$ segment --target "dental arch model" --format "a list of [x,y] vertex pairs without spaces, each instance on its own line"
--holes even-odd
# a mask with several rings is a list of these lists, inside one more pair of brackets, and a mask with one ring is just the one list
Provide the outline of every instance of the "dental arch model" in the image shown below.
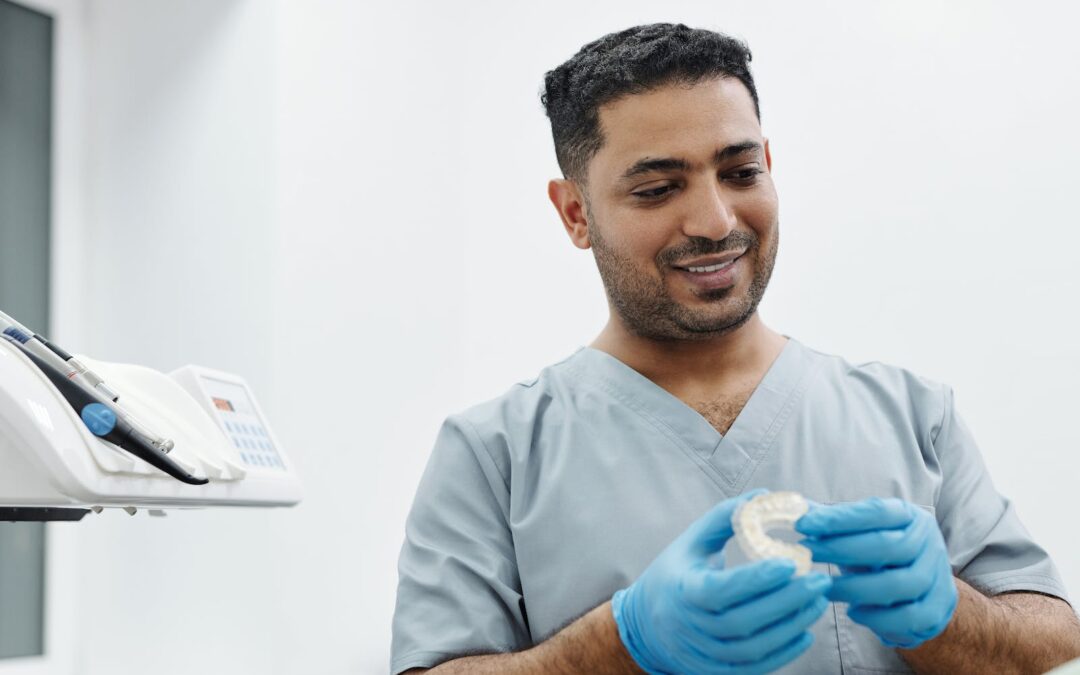
[[732,519],[732,525],[739,546],[752,561],[780,557],[788,558],[795,562],[797,575],[809,572],[812,562],[810,550],[803,546],[774,539],[768,535],[768,531],[780,527],[791,529],[794,523],[809,510],[809,504],[800,493],[782,491],[762,494],[740,505]]

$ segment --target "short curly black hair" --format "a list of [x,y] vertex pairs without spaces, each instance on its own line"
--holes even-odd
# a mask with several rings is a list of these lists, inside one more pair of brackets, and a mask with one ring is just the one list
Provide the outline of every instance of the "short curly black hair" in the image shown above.
[[557,160],[564,176],[585,184],[587,164],[603,144],[598,111],[599,107],[627,95],[643,93],[668,84],[692,84],[714,77],[735,77],[746,86],[753,100],[756,115],[760,121],[760,105],[750,68],[751,52],[745,43],[735,38],[705,29],[694,29],[682,24],[656,23],[637,26],[606,35],[583,46],[572,58],[546,73],[541,101],[551,122]]

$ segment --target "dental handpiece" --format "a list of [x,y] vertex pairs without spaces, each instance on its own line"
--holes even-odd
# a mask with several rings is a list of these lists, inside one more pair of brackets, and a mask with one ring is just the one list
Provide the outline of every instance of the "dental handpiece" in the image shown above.
[[[70,355],[51,344],[41,336],[35,333],[27,327],[0,310],[0,332],[8,332],[11,328],[23,335],[9,333],[30,349],[46,360],[55,363],[49,354],[44,353],[46,348],[68,364],[60,369],[74,371],[71,377],[76,375],[85,378],[87,384],[92,388],[97,388],[106,398],[115,402],[118,398],[117,394],[105,385],[101,379]],[[26,340],[32,340],[41,344],[28,344]]]
[[81,382],[69,377],[64,370],[56,368],[53,364],[37,355],[22,342],[4,331],[0,336],[18,348],[54,385],[78,414],[85,425],[94,435],[117,446],[152,465],[180,481],[192,485],[203,485],[209,483],[209,479],[195,477],[182,468],[163,451],[151,443],[147,437],[136,429],[105,399],[97,391],[88,388]]
[[90,388],[95,389],[115,404],[118,411],[124,414],[126,421],[148,438],[165,453],[170,452],[175,445],[173,441],[159,436],[148,429],[129,411],[125,409],[119,401],[119,395],[109,388],[101,378],[74,357],[58,346],[50,342],[38,334],[33,334],[31,339],[42,344],[52,353],[62,359],[69,368],[77,373],[78,377],[88,384]]
[[114,403],[118,413],[122,414],[125,421],[141,433],[164,452],[169,453],[175,445],[173,441],[159,436],[151,431],[120,404],[118,394],[105,385],[103,380],[68,353],[27,328],[0,310],[0,331],[18,340],[23,346],[65,373],[67,377],[80,382],[89,389],[97,391],[106,399]]
[[67,378],[79,383],[85,388],[92,391],[103,401],[111,401],[116,412],[131,426],[164,452],[168,453],[175,445],[173,441],[159,437],[149,430],[118,402],[118,397],[110,397],[104,388],[95,384],[101,382],[100,378],[87,376],[90,372],[83,367],[83,372],[79,371],[72,362],[81,366],[75,359],[64,360],[63,354],[59,354],[38,336],[29,334],[14,326],[3,326],[4,320],[0,317],[0,332],[14,339],[23,345],[26,349],[65,374]]
[[35,333],[31,336],[41,343],[51,351],[62,359],[73,369],[88,381],[92,387],[97,389],[107,398],[115,402],[119,400],[119,395],[106,385],[103,380],[87,367],[64,350],[47,340],[42,336]]

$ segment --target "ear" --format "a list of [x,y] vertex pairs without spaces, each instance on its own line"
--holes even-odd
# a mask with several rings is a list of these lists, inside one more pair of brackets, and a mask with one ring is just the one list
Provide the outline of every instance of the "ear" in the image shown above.
[[768,170],[771,174],[772,170],[772,166],[771,155],[768,138],[764,138],[764,152]]
[[573,244],[580,249],[586,249],[590,248],[588,233],[588,223],[585,215],[584,198],[577,184],[567,179],[552,179],[548,185],[548,196],[558,213]]

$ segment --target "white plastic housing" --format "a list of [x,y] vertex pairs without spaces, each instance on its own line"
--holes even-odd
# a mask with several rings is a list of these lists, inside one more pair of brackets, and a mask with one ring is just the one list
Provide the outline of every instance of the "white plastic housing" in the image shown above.
[[[42,372],[10,343],[0,340],[0,506],[76,507],[111,506],[164,508],[202,506],[291,506],[301,501],[301,488],[292,464],[273,435],[247,384],[240,377],[190,365],[169,375],[141,366],[100,362],[75,355],[120,395],[119,403],[150,430],[176,443],[169,456],[196,476],[209,477],[210,483],[200,486],[186,485],[134,456],[94,436]],[[221,385],[237,400],[233,407],[245,407],[244,427],[273,451],[237,447],[249,441],[229,432],[210,391]],[[271,455],[277,460],[272,464],[263,458]]]

